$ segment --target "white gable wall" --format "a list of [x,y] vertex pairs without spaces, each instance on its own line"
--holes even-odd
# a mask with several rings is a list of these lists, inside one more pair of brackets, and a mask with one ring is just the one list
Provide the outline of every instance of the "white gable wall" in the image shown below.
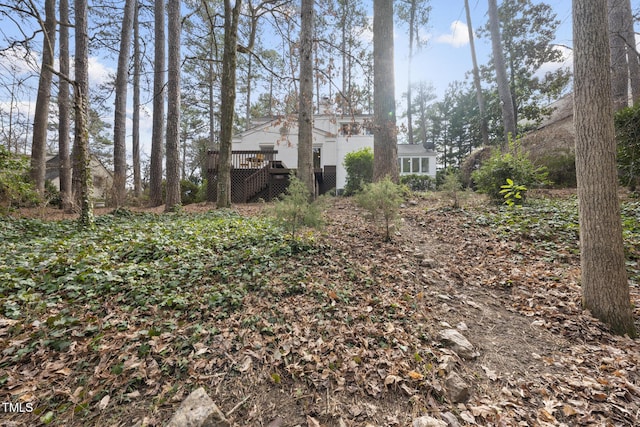
[[[336,189],[343,189],[346,184],[346,171],[343,164],[345,156],[349,153],[368,147],[373,148],[373,136],[361,128],[361,134],[355,135],[342,135],[340,131],[342,125],[346,123],[358,122],[362,123],[366,117],[337,117],[333,115],[322,115],[314,117],[313,142],[314,149],[320,149],[320,167],[331,166],[336,166]],[[290,125],[284,126],[283,120],[275,120],[238,134],[233,140],[233,150],[258,150],[268,147],[278,151],[276,159],[282,161],[287,168],[297,169],[298,126],[295,120],[290,120]],[[410,153],[402,153],[406,150],[399,149],[399,156],[406,155],[413,157],[418,156],[429,156],[429,175],[435,176],[436,170],[436,158],[434,152],[426,152],[422,146],[414,146],[409,149]]]

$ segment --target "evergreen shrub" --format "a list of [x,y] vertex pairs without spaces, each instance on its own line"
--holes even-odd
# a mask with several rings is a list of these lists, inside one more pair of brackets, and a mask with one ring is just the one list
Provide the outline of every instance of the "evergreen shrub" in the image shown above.
[[347,181],[344,190],[344,196],[350,196],[355,194],[363,188],[365,184],[371,183],[373,178],[373,150],[368,147],[355,151],[346,154],[343,164],[345,167],[347,175]]
[[530,188],[538,187],[549,184],[548,173],[545,167],[538,167],[533,164],[526,153],[522,148],[519,141],[509,141],[509,146],[507,151],[503,153],[500,149],[494,148],[489,159],[483,163],[480,168],[472,173],[472,178],[476,187],[478,192],[485,193],[494,201],[500,203],[504,202],[503,194],[500,193],[502,187],[508,179],[512,180],[516,185],[521,185]]

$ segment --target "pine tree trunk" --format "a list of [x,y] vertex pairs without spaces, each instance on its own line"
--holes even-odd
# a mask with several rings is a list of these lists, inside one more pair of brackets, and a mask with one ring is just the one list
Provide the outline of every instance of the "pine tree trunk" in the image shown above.
[[485,146],[489,145],[489,136],[486,111],[480,76],[476,54],[473,28],[472,27],[470,9],[468,0],[465,0],[465,7],[467,23],[473,69],[473,74],[474,86],[476,90],[476,97],[479,109],[480,123],[480,128],[483,144]]
[[630,0],[625,0],[623,3],[623,10],[625,26],[624,31],[624,36],[627,53],[627,58],[630,81],[630,87],[633,105],[640,100],[640,61],[636,46],[634,26],[634,18],[632,13]]
[[66,212],[71,212],[73,208],[73,200],[71,178],[70,137],[70,92],[69,88],[70,66],[69,35],[69,5],[68,0],[60,0],[59,6],[60,14],[60,42],[59,65],[60,73],[63,77],[58,80],[58,101],[59,121],[58,136],[59,172],[60,192],[62,203],[62,209]]
[[407,126],[408,144],[414,144],[413,125],[412,85],[411,72],[413,56],[415,32],[414,28],[417,3],[416,0],[411,0],[410,3],[409,32],[409,53],[407,71]]
[[90,166],[88,123],[88,50],[87,0],[75,0],[75,82],[74,86],[75,114],[74,161],[73,180],[77,182],[79,187],[79,199],[80,211],[79,224],[84,227],[93,227],[93,207],[91,197],[92,180]]
[[312,198],[315,197],[315,178],[313,164],[313,142],[312,138],[313,124],[313,52],[314,0],[302,0],[301,13],[300,54],[300,83],[298,129],[298,178],[304,183]]
[[168,0],[168,28],[169,36],[167,96],[168,100],[166,140],[166,200],[165,211],[172,211],[181,204],[180,181],[180,153],[179,149],[180,135],[180,31],[180,0]]
[[126,113],[128,78],[128,66],[130,55],[130,44],[133,25],[133,17],[136,0],[126,0],[124,6],[124,11],[121,30],[115,87],[114,144],[113,150],[114,160],[114,175],[113,202],[116,208],[122,205],[126,202],[126,181],[127,173],[126,150]]
[[636,335],[630,300],[625,264],[619,203],[617,191],[618,187],[616,160],[616,147],[611,96],[610,58],[606,0],[573,0],[574,77],[574,119],[576,131],[576,166],[578,187],[583,306],[596,317],[609,325],[614,333]]
[[500,27],[497,4],[496,0],[489,0],[489,20],[492,45],[492,50],[502,114],[505,138],[504,143],[507,144],[510,138],[516,138],[517,131],[514,106],[509,84],[504,57],[500,32]]
[[610,49],[612,98],[615,111],[619,110],[628,106],[628,79],[629,79],[625,33],[626,28],[624,18],[624,3],[629,0],[608,0],[609,44]]
[[395,98],[394,58],[393,13],[393,2],[386,0],[374,0],[373,38],[374,48],[374,115],[375,119],[374,128],[374,181],[379,181],[388,176],[394,182],[398,182],[396,113]]
[[221,84],[221,118],[220,141],[220,152],[218,162],[218,175],[217,208],[228,208],[231,204],[231,161],[234,111],[235,107],[236,91],[237,39],[238,23],[242,0],[236,0],[234,8],[229,0],[225,0],[224,46],[222,79]]
[[165,81],[165,42],[164,15],[165,11],[164,0],[154,0],[154,30],[155,36],[154,45],[154,87],[152,129],[152,139],[150,173],[150,206],[160,206],[162,203],[162,181],[163,169],[162,165],[164,141],[164,119]]
[[56,31],[55,0],[45,0],[45,14],[42,61],[34,117],[31,154],[31,177],[34,182],[36,190],[41,196],[44,196],[45,188],[46,162],[47,130],[48,122],[49,104],[51,95],[52,71],[54,58]]
[[137,0],[135,0],[133,23],[133,105],[132,128],[132,157],[133,167],[134,197],[139,198],[142,193],[142,182],[140,160],[140,86],[141,64],[141,51],[139,37],[139,32],[140,28],[139,17],[140,6]]

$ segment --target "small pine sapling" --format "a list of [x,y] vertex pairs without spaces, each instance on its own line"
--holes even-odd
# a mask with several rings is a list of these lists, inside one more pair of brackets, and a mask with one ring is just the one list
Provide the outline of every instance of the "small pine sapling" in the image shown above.
[[452,209],[460,209],[460,194],[462,190],[462,185],[459,179],[457,173],[450,171],[445,175],[442,185],[441,183],[441,189],[447,196],[451,197],[452,201]]
[[401,204],[403,200],[401,187],[393,183],[389,177],[385,177],[382,181],[365,185],[363,191],[356,195],[356,203],[368,212],[373,222],[376,223],[378,219],[382,218],[385,228],[385,240],[390,242],[391,238],[390,232],[398,218]]
[[291,235],[291,239],[295,240],[297,231],[303,226],[314,228],[320,228],[323,224],[322,214],[324,209],[324,199],[320,198],[310,203],[311,195],[305,184],[299,179],[292,175],[290,181],[287,191],[279,200],[275,202],[269,213]]

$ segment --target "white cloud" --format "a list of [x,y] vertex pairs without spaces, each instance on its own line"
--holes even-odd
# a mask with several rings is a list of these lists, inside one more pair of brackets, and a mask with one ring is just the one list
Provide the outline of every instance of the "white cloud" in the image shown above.
[[6,50],[0,56],[0,66],[11,74],[16,75],[35,73],[39,72],[40,61],[33,51],[28,51],[20,46],[19,46]]
[[448,44],[454,47],[461,47],[469,44],[468,29],[467,25],[463,22],[456,20],[451,23],[450,28],[450,34],[443,34],[435,38],[436,42],[444,44]]
[[536,71],[535,76],[542,78],[546,73],[555,71],[561,68],[567,68],[572,69],[573,65],[573,50],[565,46],[559,45],[555,45],[554,48],[562,53],[562,57],[561,61],[557,62],[550,62],[542,64],[540,68]]
[[100,61],[100,58],[96,57],[90,57],[88,63],[89,81],[91,85],[100,85],[109,81],[112,80],[112,75],[115,74],[115,69],[108,67]]

